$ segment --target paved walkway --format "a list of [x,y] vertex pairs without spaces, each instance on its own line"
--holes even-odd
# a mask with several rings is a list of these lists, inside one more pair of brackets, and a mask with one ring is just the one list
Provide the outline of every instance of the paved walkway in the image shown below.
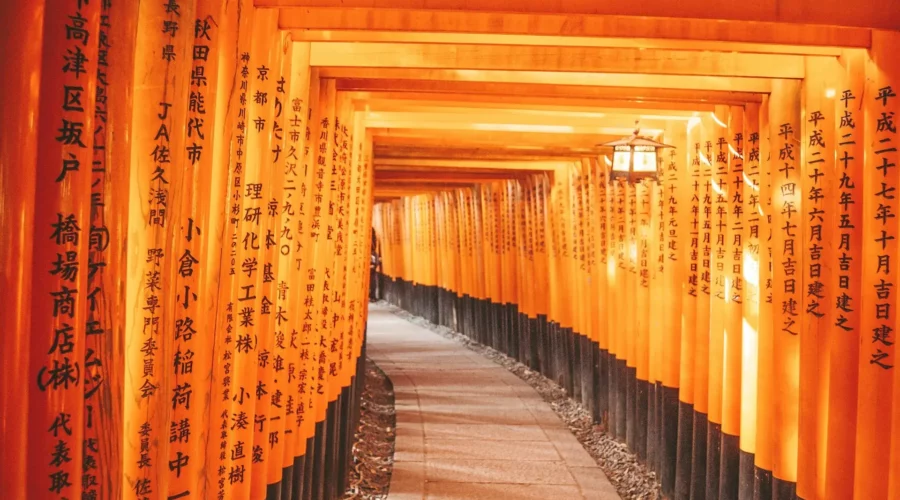
[[577,440],[535,390],[503,367],[455,342],[411,323],[393,314],[385,306],[370,306],[368,354],[391,379],[396,395],[397,432],[395,458],[389,500],[428,499],[587,499],[610,500],[620,498],[604,474]]

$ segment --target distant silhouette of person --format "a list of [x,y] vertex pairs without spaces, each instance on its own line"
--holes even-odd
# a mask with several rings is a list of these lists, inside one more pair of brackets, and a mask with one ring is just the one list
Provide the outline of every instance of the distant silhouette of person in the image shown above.
[[381,260],[377,237],[374,228],[372,228],[371,239],[370,277],[370,288],[369,299],[371,303],[378,300],[380,295],[379,274],[381,271]]

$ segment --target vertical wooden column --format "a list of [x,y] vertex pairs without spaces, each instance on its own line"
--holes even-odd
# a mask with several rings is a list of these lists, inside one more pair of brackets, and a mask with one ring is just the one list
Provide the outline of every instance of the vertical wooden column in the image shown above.
[[[584,173],[582,199],[585,222],[583,229],[585,241],[585,265],[588,273],[587,294],[585,301],[585,323],[586,333],[582,355],[582,384],[583,400],[596,423],[601,421],[600,405],[600,351],[599,340],[600,332],[598,328],[602,311],[599,306],[599,282],[605,282],[605,275],[601,276],[599,255],[598,224],[599,203],[596,197],[596,182],[598,174],[596,167],[596,158],[582,158],[582,167]],[[605,273],[605,268],[601,271]]]
[[665,173],[668,168],[665,157],[666,151],[660,151],[659,164],[663,174],[651,186],[651,212],[650,235],[651,239],[649,263],[650,273],[650,292],[649,307],[662,306],[662,314],[649,314],[649,323],[648,342],[649,346],[648,375],[649,388],[648,401],[648,462],[657,475],[661,475],[661,454],[660,456],[662,379],[664,364],[664,349],[667,344],[665,326],[668,315],[666,310],[665,297],[667,293],[665,279],[666,226],[663,201],[665,177]]
[[647,441],[649,420],[648,409],[649,399],[650,329],[651,267],[651,246],[654,240],[652,223],[655,182],[645,181],[635,186],[635,268],[636,266],[634,305],[635,317],[634,334],[635,398],[634,419],[635,435],[633,451],[642,459],[647,460],[648,445]]
[[742,277],[743,290],[742,313],[742,330],[739,445],[740,451],[740,466],[738,499],[743,500],[753,500],[754,456],[756,448],[757,430],[756,422],[759,344],[759,311],[761,299],[760,264],[761,241],[760,232],[762,212],[760,196],[761,173],[760,168],[760,106],[754,102],[744,105],[743,124],[743,188]]
[[[125,389],[125,480],[137,497],[170,493],[170,480],[177,477],[178,466],[189,465],[190,459],[170,451],[170,415],[178,405],[186,406],[191,393],[175,384],[171,373],[175,350],[176,320],[183,319],[181,302],[196,298],[180,289],[179,258],[184,248],[178,204],[186,192],[185,166],[188,161],[186,138],[194,34],[195,2],[140,4],[137,28],[133,130],[128,235],[130,269],[126,285],[129,301],[125,337],[126,382]],[[176,480],[172,488],[183,486]],[[170,471],[170,459],[175,467]]]
[[712,129],[710,137],[713,142],[709,160],[712,164],[711,192],[710,239],[711,254],[709,271],[711,285],[709,311],[710,317],[708,363],[708,407],[706,500],[718,500],[720,475],[725,331],[726,318],[734,311],[728,299],[727,282],[730,278],[727,268],[730,261],[728,235],[731,190],[729,173],[732,155],[729,149],[731,138],[729,134],[729,107],[717,106],[711,122]]
[[[12,74],[9,79],[26,79],[19,110],[4,104],[4,120],[20,120],[3,124],[4,160],[21,160],[23,164],[3,164],[3,195],[12,190],[23,190],[3,198],[4,228],[17,230],[10,235],[11,256],[23,260],[4,263],[4,279],[14,279],[6,293],[30,295],[30,301],[10,297],[4,308],[17,304],[29,310],[9,313],[12,324],[3,337],[22,337],[3,347],[18,348],[10,353],[26,360],[12,360],[9,368],[22,370],[9,377],[22,385],[3,389],[3,398],[26,408],[28,426],[18,429],[24,437],[11,436],[9,447],[22,439],[22,449],[2,452],[18,463],[10,464],[13,487],[27,488],[28,494],[40,498],[70,498],[81,493],[85,382],[87,371],[86,350],[89,259],[91,232],[90,201],[95,120],[94,111],[97,82],[97,62],[100,6],[68,2],[43,12],[43,37],[31,42],[38,46],[43,42],[43,52],[24,49],[42,63],[40,70],[16,63],[26,74]],[[4,8],[4,14],[40,15],[43,8],[36,5],[37,11]],[[14,430],[19,424],[3,421],[5,439],[7,424]],[[5,150],[24,147],[21,156]],[[16,90],[17,84],[7,83],[5,89]],[[32,267],[28,270],[13,270],[26,264]],[[9,94],[9,101],[21,98],[17,94]],[[5,45],[11,53],[23,50]],[[15,412],[4,409],[5,418]],[[5,171],[8,166],[16,169],[15,173]],[[39,18],[29,21],[33,28]],[[31,320],[17,316],[25,313]],[[33,35],[28,33],[19,43]]]
[[661,195],[663,207],[662,223],[665,246],[662,251],[664,266],[661,286],[664,315],[662,324],[661,389],[661,450],[662,463],[660,475],[663,493],[675,499],[678,455],[680,414],[679,395],[682,390],[680,372],[683,358],[682,347],[683,339],[686,334],[683,323],[684,290],[689,270],[689,259],[686,250],[689,246],[690,216],[690,187],[691,177],[689,171],[687,124],[671,125],[666,131],[666,141],[676,147],[664,153],[664,175],[663,190]]
[[560,262],[562,254],[560,233],[561,225],[559,205],[561,178],[565,180],[564,173],[557,169],[553,174],[553,178],[548,180],[546,187],[548,242],[548,269],[550,286],[549,309],[548,317],[550,324],[548,330],[548,351],[550,359],[550,378],[564,386],[564,382],[560,378],[560,363],[559,352],[560,348],[559,333],[562,319],[561,306],[562,286],[560,282],[561,267]]
[[[347,277],[347,261],[348,255],[345,249],[345,236],[348,223],[348,213],[351,208],[350,188],[352,180],[349,168],[350,153],[349,148],[353,116],[349,99],[344,95],[338,96],[335,120],[335,127],[332,139],[334,146],[331,169],[335,178],[330,186],[334,199],[328,210],[334,213],[334,222],[328,229],[327,237],[332,240],[334,249],[333,280],[331,294],[331,306],[328,321],[333,331],[333,339],[329,349],[333,356],[329,366],[329,372],[332,378],[330,402],[335,403],[341,395],[344,387],[349,385],[349,364],[344,364],[345,352],[348,342],[345,326],[348,290]],[[428,210],[429,218],[426,228],[429,232],[427,253],[429,274],[429,283],[433,283],[434,267],[433,263],[434,243],[433,226],[430,219],[433,213],[433,198],[429,198]],[[342,419],[342,401],[338,403],[336,418]]]
[[804,210],[803,240],[807,257],[802,270],[804,281],[803,304],[802,309],[806,319],[800,338],[800,390],[797,495],[806,499],[822,498],[825,492],[818,484],[824,485],[824,467],[828,403],[828,333],[833,323],[828,306],[836,303],[834,291],[829,285],[831,265],[822,265],[833,261],[834,238],[831,234],[834,206],[838,200],[833,196],[835,165],[834,103],[836,84],[836,65],[820,59],[808,59],[803,90],[804,111],[801,174],[803,193],[805,203]]
[[[326,294],[326,281],[331,282],[332,248],[327,239],[328,226],[333,225],[334,212],[329,213],[329,206],[333,199],[330,187],[333,177],[329,162],[333,152],[333,134],[335,119],[336,92],[334,79],[322,79],[320,85],[315,130],[313,137],[314,156],[312,188],[312,217],[309,229],[309,236],[314,247],[314,255],[310,265],[313,288],[308,290],[313,304],[310,323],[313,335],[310,340],[311,352],[315,362],[311,375],[313,389],[309,406],[315,417],[317,441],[324,446],[324,422],[328,405],[329,390],[328,383],[329,346],[332,333],[328,326]],[[409,234],[410,229],[408,224],[403,228]],[[313,472],[318,478],[323,472]],[[404,247],[411,248],[411,242]],[[413,268],[407,265],[405,269]]]
[[[307,469],[311,474],[311,494],[314,499],[326,496],[327,486],[325,482],[325,459],[328,428],[327,417],[329,389],[328,383],[329,347],[331,336],[325,312],[328,307],[326,286],[330,286],[330,268],[333,250],[327,239],[327,231],[333,220],[329,208],[332,198],[330,187],[332,179],[332,171],[329,164],[333,151],[332,131],[334,127],[336,95],[334,80],[320,79],[318,97],[312,117],[311,154],[310,166],[312,173],[309,188],[311,192],[308,241],[312,248],[307,271],[307,309],[303,320],[309,324],[309,344],[311,363],[308,375],[309,397],[306,407],[307,435],[313,438],[310,443],[313,447],[307,450],[307,461],[312,461],[312,466]],[[401,226],[405,238],[408,233],[408,223]],[[399,249],[407,251],[410,245],[405,242]],[[409,266],[404,262],[402,275]]]
[[626,432],[625,440],[630,449],[636,449],[636,430],[638,424],[636,414],[637,356],[637,306],[636,302],[638,282],[638,222],[637,213],[638,209],[637,186],[624,183],[623,188],[625,196],[624,215],[624,222],[625,235],[624,239],[626,268],[625,273],[624,286],[622,290],[625,300],[623,304],[624,320],[624,338],[623,336],[625,369],[624,383]]
[[594,308],[596,312],[594,325],[599,351],[597,411],[598,420],[603,422],[608,430],[610,428],[609,411],[609,393],[610,333],[611,295],[609,291],[609,275],[614,264],[610,258],[611,251],[609,237],[611,229],[610,222],[610,190],[605,164],[592,160],[593,171],[592,196],[591,207],[593,211],[595,251],[593,256],[596,260],[595,271],[592,277],[594,285]]
[[743,308],[745,284],[743,272],[745,208],[744,198],[749,192],[744,170],[746,137],[744,133],[744,108],[739,106],[730,106],[727,135],[729,163],[727,186],[722,186],[727,192],[727,208],[726,251],[723,259],[725,280],[724,294],[725,312],[723,320],[722,414],[721,454],[718,498],[733,499],[738,498],[740,461],[739,442],[741,419],[741,395],[743,336]]
[[549,354],[543,347],[547,345],[550,307],[550,282],[547,237],[548,237],[547,220],[548,207],[547,202],[547,195],[548,177],[545,173],[538,176],[536,180],[535,196],[536,246],[536,272],[540,277],[542,287],[537,300],[538,304],[539,322],[541,330],[542,353],[541,368],[547,373],[550,365]]
[[472,283],[471,276],[467,271],[471,266],[472,259],[474,258],[469,227],[469,198],[471,195],[471,190],[460,190],[457,192],[458,206],[458,217],[462,251],[460,262],[461,266],[460,273],[460,280],[461,288],[460,293],[462,297],[462,309],[463,332],[468,335],[471,335],[472,316],[471,311]]
[[856,123],[864,122],[865,162],[863,166],[862,213],[863,228],[862,253],[865,257],[862,267],[861,328],[859,359],[859,388],[854,497],[859,498],[886,498],[888,494],[890,454],[891,426],[885,419],[885,415],[896,413],[896,409],[892,409],[894,373],[897,363],[895,352],[897,320],[897,239],[898,187],[897,164],[900,159],[894,116],[900,109],[900,100],[896,95],[900,85],[900,65],[895,58],[889,55],[900,39],[896,33],[873,32],[873,42],[869,54],[865,92],[861,96],[863,116],[857,118]]
[[253,11],[248,0],[235,0],[226,3],[218,20],[220,53],[217,80],[221,82],[235,82],[219,89],[213,101],[196,99],[194,104],[198,112],[204,102],[207,111],[211,105],[217,109],[212,134],[222,141],[214,141],[212,151],[214,174],[211,190],[211,208],[224,202],[225,210],[209,209],[212,217],[219,215],[220,219],[211,218],[209,233],[221,230],[222,245],[220,249],[209,247],[204,260],[209,263],[219,253],[218,298],[216,312],[216,335],[213,347],[213,366],[209,423],[217,432],[209,438],[206,469],[209,491],[215,490],[218,497],[232,498],[235,484],[242,485],[250,476],[245,464],[238,462],[247,442],[236,439],[235,429],[243,423],[234,409],[236,384],[235,375],[235,341],[238,324],[237,292],[239,246],[238,225],[241,218],[241,201],[244,190],[247,121],[246,114],[250,73],[250,47]]
[[612,337],[610,351],[614,358],[612,365],[612,392],[615,405],[613,411],[611,426],[614,430],[613,435],[621,442],[626,441],[626,381],[625,377],[627,350],[625,341],[626,331],[625,313],[624,306],[627,292],[626,287],[627,260],[626,237],[626,196],[624,183],[618,179],[613,181],[612,188],[614,207],[611,214],[612,223],[614,230],[610,235],[614,261],[614,269],[609,281],[609,291],[613,294],[615,313],[612,317],[612,326],[610,333]]
[[270,53],[271,66],[267,89],[269,145],[261,163],[270,170],[270,186],[264,209],[266,222],[265,261],[263,265],[263,289],[268,327],[263,333],[263,348],[258,357],[258,374],[263,386],[257,388],[257,413],[265,415],[266,420],[261,437],[264,451],[264,482],[267,497],[277,497],[281,492],[287,417],[285,403],[285,394],[288,388],[285,358],[288,353],[294,308],[285,306],[286,294],[291,285],[290,246],[282,237],[289,215],[284,209],[287,197],[294,185],[288,183],[289,175],[286,165],[290,151],[286,140],[288,136],[289,97],[292,75],[292,44],[289,33],[277,32]]
[[[0,85],[5,96],[13,96],[0,102],[0,214],[0,230],[4,235],[4,244],[0,246],[0,298],[7,309],[0,318],[0,324],[5,333],[0,340],[0,363],[6,372],[0,381],[0,439],[3,443],[0,459],[5,465],[0,471],[0,481],[6,493],[14,498],[25,498],[27,489],[27,475],[28,405],[22,402],[28,400],[30,392],[37,389],[31,383],[28,352],[32,336],[31,318],[32,296],[32,252],[34,236],[33,222],[34,218],[38,127],[35,117],[40,111],[40,98],[45,1],[7,2],[0,5],[0,44],[6,54],[6,70],[15,77],[4,78]],[[52,58],[60,55],[60,47],[50,47]],[[30,38],[34,43],[21,43]]]
[[487,317],[487,324],[481,327],[478,332],[484,343],[496,347],[496,337],[500,331],[495,306],[498,286],[495,268],[496,264],[497,232],[494,207],[494,188],[493,183],[481,184],[478,194],[479,205],[482,224],[478,226],[477,234],[481,237],[475,251],[482,255],[483,269],[483,294],[478,297],[485,302],[481,303],[488,309],[484,313]]
[[516,333],[519,347],[518,353],[520,362],[533,367],[533,318],[536,317],[533,304],[534,290],[530,284],[534,284],[533,259],[533,246],[530,210],[531,203],[528,197],[531,177],[515,180],[515,192],[516,208],[518,216],[516,244],[519,265],[518,292],[519,302]]
[[[369,256],[367,251],[369,243],[368,227],[372,218],[372,212],[374,205],[374,182],[373,151],[373,139],[372,132],[360,126],[359,133],[362,143],[360,149],[361,167],[363,171],[362,205],[361,222],[366,234],[361,234],[362,248],[360,256],[360,264],[363,268],[362,273],[368,268]],[[369,309],[365,305],[365,301],[361,301],[362,312],[359,316],[358,334],[357,341],[357,357],[362,356],[366,333],[366,327]],[[361,121],[363,116],[357,112],[357,116]]]
[[271,289],[267,274],[272,274],[268,250],[269,213],[267,207],[273,193],[271,158],[272,108],[269,101],[274,101],[274,80],[278,78],[272,55],[277,42],[271,34],[277,19],[271,12],[262,10],[255,13],[252,22],[252,37],[247,65],[248,81],[243,136],[245,151],[243,155],[243,188],[239,194],[240,209],[237,218],[237,240],[238,250],[234,307],[236,325],[234,340],[234,384],[232,398],[232,426],[235,441],[230,452],[234,452],[233,467],[243,475],[243,482],[234,484],[235,494],[257,499],[265,495],[267,448],[265,437],[269,416],[261,404],[268,389],[268,374],[260,368],[260,358],[267,359],[270,346]]
[[105,2],[101,7],[97,60],[98,64],[91,193],[90,235],[88,263],[88,302],[85,356],[85,430],[82,460],[83,468],[81,486],[82,496],[117,497],[123,495],[122,474],[123,391],[124,363],[125,294],[121,286],[121,276],[127,272],[125,231],[128,209],[129,158],[131,147],[132,91],[133,87],[135,38],[137,15],[137,5],[111,5]]
[[824,116],[832,115],[828,123],[831,130],[832,144],[826,143],[826,148],[835,150],[834,170],[831,196],[839,203],[830,205],[832,213],[828,229],[833,238],[829,278],[824,287],[834,296],[857,297],[855,306],[842,304],[840,309],[835,301],[828,305],[827,349],[829,353],[827,434],[825,454],[825,491],[840,498],[853,498],[853,473],[855,460],[856,414],[860,340],[868,335],[860,330],[862,259],[860,255],[862,248],[862,167],[864,155],[864,132],[866,125],[858,102],[864,91],[866,51],[844,51],[841,58],[841,77],[836,87],[836,99],[821,110]]
[[183,146],[182,184],[181,195],[171,200],[171,220],[174,227],[171,257],[177,265],[171,284],[176,304],[173,309],[174,334],[170,358],[163,373],[170,380],[172,410],[167,427],[161,431],[169,445],[167,456],[169,492],[172,496],[188,494],[206,496],[204,473],[206,443],[203,438],[209,415],[210,386],[207,382],[211,368],[211,353],[207,346],[212,345],[215,320],[214,313],[218,298],[203,282],[213,277],[218,277],[218,255],[207,261],[209,243],[216,237],[210,234],[210,210],[225,211],[223,199],[217,197],[213,203],[210,189],[197,189],[212,183],[216,91],[218,72],[218,24],[222,1],[198,0],[194,19],[180,28],[190,32],[189,59],[189,90],[183,95],[187,109],[186,138]]
[[708,466],[707,462],[709,415],[709,377],[711,312],[710,308],[713,295],[713,286],[711,274],[711,262],[713,250],[713,202],[716,195],[713,184],[713,176],[715,156],[714,147],[714,121],[708,117],[702,120],[702,128],[699,155],[699,209],[698,290],[694,352],[694,405],[692,479],[691,496],[692,500],[701,500],[705,498],[707,489]]
[[[296,418],[300,428],[297,441],[296,456],[305,456],[304,482],[308,484],[306,477],[311,475],[311,467],[315,450],[310,447],[315,433],[316,417],[312,406],[317,389],[318,345],[315,341],[314,322],[316,273],[313,267],[316,249],[313,239],[313,233],[319,234],[312,226],[321,213],[315,211],[318,170],[321,80],[316,69],[312,69],[310,73],[309,96],[306,106],[305,144],[302,150],[303,178],[300,187],[301,202],[299,211],[298,234],[300,241],[295,249],[301,272],[300,290],[302,305],[299,311],[302,315],[300,335],[300,364],[297,380],[298,401],[296,411]],[[398,224],[398,214],[393,203],[384,204],[386,216],[387,242],[389,268],[396,279],[402,270],[400,251],[401,229]]]
[[701,159],[702,147],[702,121],[695,117],[688,122],[687,128],[686,147],[680,156],[685,163],[684,178],[681,184],[685,200],[682,218],[687,236],[681,253],[686,263],[687,268],[682,287],[681,342],[679,366],[679,395],[678,440],[676,465],[675,498],[679,500],[690,499],[692,480],[694,403],[697,390],[694,378],[695,373],[696,325],[700,288],[699,283],[701,258],[701,201],[702,163]]
[[581,402],[586,407],[590,407],[589,399],[591,390],[589,377],[585,373],[584,357],[590,353],[584,342],[588,338],[590,331],[587,319],[590,313],[588,308],[589,286],[589,271],[587,261],[587,251],[585,233],[586,222],[584,203],[585,182],[588,177],[587,166],[582,160],[573,164],[574,182],[574,188],[570,193],[572,221],[572,228],[571,239],[573,250],[572,268],[574,277],[577,281],[577,288],[578,296],[573,303],[573,331],[570,335],[570,365],[572,365],[574,399]]
[[774,469],[773,498],[778,500],[795,496],[798,457],[800,348],[799,336],[803,329],[804,320],[802,310],[802,267],[805,253],[802,248],[802,187],[800,175],[800,139],[802,131],[800,122],[800,87],[798,82],[775,80],[769,103],[770,125],[773,222],[773,305],[775,310],[773,368],[773,376],[777,384],[774,402]]
[[507,198],[505,213],[507,213],[507,238],[506,242],[507,252],[507,263],[511,277],[509,281],[508,298],[506,313],[508,328],[507,337],[508,341],[507,352],[512,358],[518,358],[521,331],[517,328],[518,322],[518,311],[520,302],[519,293],[521,278],[519,270],[520,257],[517,242],[521,232],[519,224],[519,215],[517,195],[517,180],[509,179],[506,186]]
[[[311,173],[306,158],[305,150],[309,143],[310,88],[309,43],[294,42],[290,51],[290,75],[288,79],[288,94],[284,103],[284,124],[285,136],[282,154],[284,158],[284,199],[280,208],[282,215],[282,228],[280,232],[280,244],[279,282],[286,281],[286,286],[279,290],[278,298],[288,311],[285,332],[285,364],[287,373],[281,375],[287,386],[284,392],[284,450],[281,465],[287,474],[287,468],[302,466],[295,458],[305,455],[305,438],[302,434],[302,422],[299,406],[307,397],[305,384],[300,383],[299,374],[304,371],[308,373],[308,348],[303,347],[305,337],[303,330],[305,267],[307,256],[303,239],[306,235]],[[381,241],[385,242],[386,234],[382,225],[380,235]],[[292,484],[293,490],[299,490],[302,485]],[[305,348],[307,354],[305,359],[303,353]]]
[[773,243],[774,228],[773,223],[772,183],[774,178],[771,168],[775,161],[772,157],[768,98],[764,97],[760,107],[760,143],[760,235],[761,240],[760,257],[760,304],[758,338],[758,372],[756,421],[757,435],[755,460],[754,497],[761,499],[770,499],[772,495],[772,473],[774,461],[774,409],[775,385],[773,377],[774,322]]
[[[488,290],[487,276],[490,268],[486,258],[485,250],[486,238],[485,230],[487,222],[485,218],[486,214],[486,207],[484,202],[482,201],[480,188],[484,186],[479,186],[474,194],[472,208],[473,220],[473,242],[475,254],[475,267],[473,267],[476,286],[476,292],[475,297],[481,300],[483,305],[488,299]],[[487,324],[483,321],[483,313],[481,325]],[[481,312],[484,313],[483,307]]]
[[573,366],[574,378],[573,376],[574,399],[581,402],[587,408],[591,407],[590,399],[592,390],[590,372],[586,371],[585,358],[591,354],[585,341],[589,339],[590,331],[589,323],[590,272],[588,264],[586,231],[587,221],[584,199],[589,166],[583,159],[573,165],[575,187],[571,197],[573,220],[572,236],[573,254],[573,268],[578,284],[578,296],[573,306],[575,317],[571,342],[570,362]]

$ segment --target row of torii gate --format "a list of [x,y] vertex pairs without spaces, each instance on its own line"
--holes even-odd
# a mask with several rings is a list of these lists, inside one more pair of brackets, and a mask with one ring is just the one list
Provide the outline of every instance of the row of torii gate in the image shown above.
[[[658,472],[666,495],[678,499],[900,498],[900,391],[895,364],[898,181],[895,116],[898,110],[897,13],[860,1],[849,14],[827,1],[785,0],[769,6],[683,2],[676,11],[629,2],[476,4],[463,1],[272,0],[36,1],[0,4],[0,42],[8,59],[0,115],[0,288],[2,295],[0,350],[0,484],[9,498],[336,498],[345,490],[364,359],[370,228],[374,224],[384,254],[382,281],[389,300],[513,355],[561,384]],[[658,181],[611,182],[608,151],[593,146],[631,128],[618,119],[662,111],[641,123],[675,150],[663,156]],[[582,114],[600,101],[618,113]]]

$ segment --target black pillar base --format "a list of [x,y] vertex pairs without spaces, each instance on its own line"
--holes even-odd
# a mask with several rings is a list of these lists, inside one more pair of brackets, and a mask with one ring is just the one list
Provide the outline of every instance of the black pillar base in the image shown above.
[[[311,500],[313,496],[314,473],[316,460],[316,453],[317,441],[314,435],[307,439],[307,450],[305,456],[304,464],[302,498],[304,500]],[[315,430],[319,431],[319,426],[317,425]]]
[[566,364],[569,371],[570,381],[569,386],[571,390],[568,391],[571,399],[578,402],[583,400],[581,380],[582,378],[582,348],[581,339],[584,337],[570,328],[566,330],[567,338],[567,355]]
[[719,484],[721,453],[721,424],[709,421],[707,428],[707,458],[706,463],[707,467],[706,478],[706,500],[719,500]]
[[326,412],[325,438],[324,473],[324,499],[331,500],[336,496],[337,476],[337,446],[336,446],[339,423],[337,414],[338,410],[338,402],[329,402]]
[[693,405],[679,400],[678,403],[678,428],[677,435],[678,437],[676,455],[676,468],[674,500],[690,500],[692,477],[693,433],[694,412]]
[[659,419],[657,399],[658,387],[656,383],[647,382],[647,388],[648,392],[647,397],[647,420],[646,443],[646,450],[648,467],[659,475],[659,454],[658,450],[659,438]]
[[591,405],[590,410],[593,421],[597,424],[603,421],[603,411],[600,404],[600,398],[603,397],[603,391],[606,387],[606,382],[603,377],[605,374],[602,370],[602,366],[600,360],[602,354],[600,350],[600,344],[592,340],[590,341],[591,359]]
[[636,450],[636,424],[637,420],[636,415],[636,384],[637,380],[636,375],[636,368],[626,366],[625,375],[625,408],[626,430],[626,444],[632,450]]
[[528,327],[528,334],[530,338],[528,354],[529,361],[528,365],[530,369],[541,373],[541,346],[540,321],[539,317],[527,319]]
[[739,447],[740,440],[739,436],[731,435],[724,432],[721,435],[719,482],[719,500],[737,500],[739,496],[740,460],[741,455]]
[[678,449],[679,439],[678,440],[680,414],[679,409],[678,389],[662,385],[659,390],[661,395],[659,399],[661,408],[660,417],[661,422],[660,431],[660,447],[659,451],[660,459],[660,479],[663,495],[668,498],[674,498],[677,472]]
[[266,500],[280,500],[282,491],[282,481],[271,484],[268,484],[266,490]]
[[293,466],[292,489],[291,487],[290,497],[284,497],[293,500],[301,500],[305,498],[304,493],[305,482],[304,477],[306,469],[306,454],[294,458]]
[[741,450],[740,453],[740,464],[739,487],[738,500],[754,500],[754,489],[755,463],[754,465],[755,455]]
[[326,500],[325,481],[326,447],[327,419],[321,422],[316,423],[315,429],[313,458],[311,482],[311,495],[309,498],[313,500]]
[[695,411],[694,412],[693,431],[691,487],[691,500],[705,500],[707,487],[707,450],[708,420],[706,414]]
[[538,361],[538,371],[544,376],[549,378],[551,360],[550,358],[548,337],[549,339],[549,323],[547,315],[539,314],[536,319],[536,330]]
[[563,386],[559,371],[559,325],[554,321],[550,320],[548,326],[548,340],[549,368],[549,372],[547,377],[557,384]]
[[627,368],[625,359],[617,359],[616,362],[616,423],[616,438],[621,442],[626,442],[627,434]]
[[279,499],[291,500],[293,495],[294,485],[293,481],[294,471],[294,466],[292,464],[282,469],[281,489],[280,492]]
[[526,313],[517,312],[516,319],[516,325],[515,329],[519,340],[517,356],[518,361],[531,369],[531,323]]
[[505,322],[500,310],[501,305],[489,300],[486,304],[490,311],[490,320],[488,345],[496,350],[500,350],[500,346],[504,335]]
[[797,500],[796,488],[796,484],[797,483],[783,480],[773,477],[773,493],[772,500]]
[[609,421],[610,395],[609,387],[610,381],[610,363],[611,357],[607,349],[599,349],[597,352],[597,393],[596,402],[597,406],[596,410],[595,421],[600,422],[608,429],[610,428]]
[[634,446],[631,448],[641,460],[648,462],[648,437],[649,415],[649,382],[645,380],[640,380],[635,378],[634,385],[635,394],[634,407]]
[[754,500],[773,500],[773,475],[771,471],[757,467],[755,467],[754,488]]

